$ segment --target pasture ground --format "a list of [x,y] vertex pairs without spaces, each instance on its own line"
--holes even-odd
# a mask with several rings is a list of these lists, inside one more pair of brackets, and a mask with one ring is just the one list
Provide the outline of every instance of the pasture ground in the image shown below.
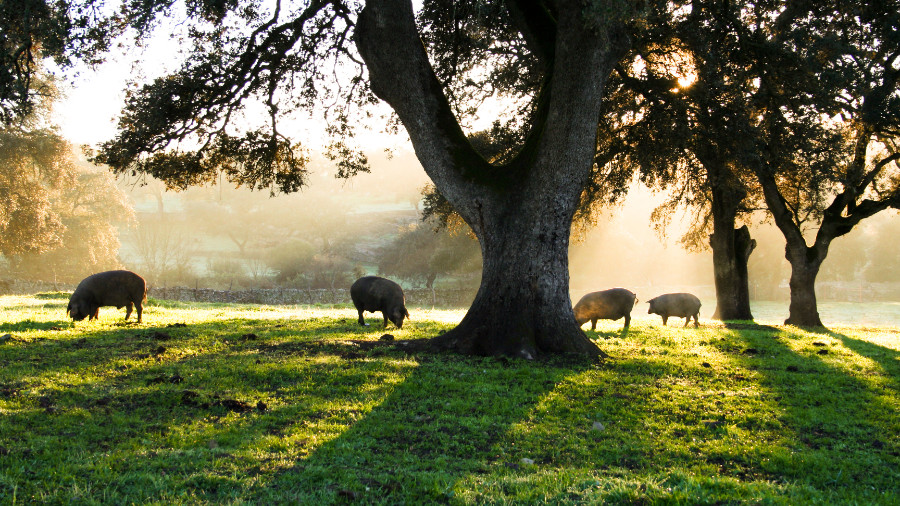
[[[382,341],[381,315],[367,314],[371,327],[359,328],[353,308],[233,305],[150,301],[141,324],[123,323],[124,310],[101,308],[99,321],[73,323],[64,317],[68,293],[0,297],[0,350],[0,503],[148,504],[345,503],[442,503],[811,504],[900,504],[900,329],[896,326],[836,326],[820,332],[768,324],[702,321],[701,329],[681,329],[681,318],[662,328],[659,317],[637,316],[626,334],[620,322],[601,322],[591,335],[612,358],[596,363],[576,357],[555,357],[534,361],[403,353]],[[387,328],[398,340],[426,338],[453,327],[464,311],[415,310],[403,330]]]

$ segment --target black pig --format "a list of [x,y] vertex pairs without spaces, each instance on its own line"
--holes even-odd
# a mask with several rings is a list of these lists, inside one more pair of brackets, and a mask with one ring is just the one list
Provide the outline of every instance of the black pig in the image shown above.
[[67,309],[67,313],[73,320],[80,321],[87,317],[91,320],[98,318],[99,307],[105,306],[126,307],[125,321],[131,315],[133,306],[136,307],[138,324],[142,321],[142,304],[146,297],[146,284],[144,279],[133,272],[125,270],[113,270],[94,274],[81,281],[71,296]]
[[669,316],[685,317],[685,328],[693,316],[695,327],[699,327],[699,310],[701,306],[701,302],[695,295],[687,293],[671,293],[658,296],[648,301],[649,305],[648,314],[657,314],[661,316],[665,326]]
[[402,328],[404,317],[411,318],[405,306],[405,298],[401,287],[396,283],[390,280],[375,276],[366,276],[355,281],[350,289],[351,298],[359,314],[358,323],[363,326],[367,326],[363,317],[363,311],[374,312],[381,311],[384,319],[384,327],[386,328],[388,320],[395,324],[398,328]]
[[635,293],[623,288],[615,288],[607,290],[589,293],[582,297],[573,309],[577,324],[580,326],[591,320],[591,330],[595,330],[597,319],[617,320],[624,316],[625,320],[624,329],[629,327],[631,318],[630,313],[637,299]]

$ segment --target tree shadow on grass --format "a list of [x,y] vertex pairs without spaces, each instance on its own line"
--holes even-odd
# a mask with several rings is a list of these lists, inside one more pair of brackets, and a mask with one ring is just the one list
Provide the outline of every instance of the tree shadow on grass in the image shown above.
[[[878,497],[889,489],[898,490],[897,467],[900,463],[900,446],[890,427],[896,427],[896,392],[886,393],[841,360],[846,352],[819,338],[794,333],[786,326],[777,336],[766,332],[739,331],[714,345],[731,356],[732,361],[743,369],[762,376],[758,383],[769,392],[762,394],[760,401],[772,407],[766,418],[757,420],[748,429],[761,430],[760,439],[765,441],[767,429],[785,426],[791,431],[779,431],[793,436],[779,442],[766,459],[783,470],[782,479],[806,482],[818,489],[838,493],[845,487],[857,486],[858,491]],[[883,357],[892,355],[874,345],[829,333],[833,337],[844,342],[850,350]],[[896,376],[897,366],[893,365],[889,374]],[[870,486],[858,487],[862,482]]]
[[781,330],[770,325],[760,324],[751,321],[725,321],[721,323],[723,327],[730,330],[757,330],[773,332],[778,332]]
[[159,337],[173,338],[161,327],[110,329],[106,328],[85,331],[80,334],[73,335],[71,322],[63,323],[64,329],[55,328],[54,322],[41,322],[32,330],[65,330],[69,332],[20,341],[0,348],[0,359],[7,363],[3,375],[22,377],[28,376],[35,377],[51,376],[61,371],[84,370],[113,362],[117,362],[146,359],[160,354],[159,348],[161,344]]
[[[0,347],[0,364],[4,365],[0,378],[0,385],[18,385],[17,390],[37,388],[46,383],[54,383],[59,374],[78,376],[99,367],[100,374],[113,375],[124,381],[129,375],[140,374],[166,364],[172,365],[195,356],[208,355],[208,348],[224,344],[230,352],[239,352],[281,339],[315,341],[320,331],[318,327],[299,329],[291,326],[289,322],[258,320],[233,319],[191,325],[177,324],[162,326],[113,328],[86,326],[79,329],[81,333],[73,333],[70,322],[68,332],[29,339],[16,339]],[[38,321],[36,327],[43,327],[44,323]]]
[[896,387],[900,381],[900,351],[882,346],[866,341],[849,337],[843,334],[831,331],[827,334],[840,341],[846,347],[861,356],[863,356],[879,364],[883,373],[891,378],[892,382]]
[[[52,346],[56,360],[37,364],[29,376],[49,378],[49,383],[16,384],[1,392],[25,408],[16,409],[6,421],[24,430],[11,431],[1,450],[20,498],[37,497],[65,503],[88,485],[104,492],[105,500],[118,502],[175,500],[175,494],[187,492],[213,502],[250,493],[253,500],[281,502],[286,498],[340,500],[374,490],[410,501],[425,498],[441,500],[456,480],[485,464],[498,437],[519,421],[563,378],[590,365],[578,357],[540,364],[543,373],[535,377],[533,362],[424,354],[413,358],[391,347],[351,341],[313,339],[323,330],[314,324],[273,337],[246,332],[253,322],[219,336],[219,347],[186,355],[180,352],[176,335],[161,343],[162,351],[140,359],[134,368],[102,367],[103,363],[127,357],[160,341],[146,334],[172,331],[164,327],[145,329],[130,343],[122,342],[120,333],[112,330]],[[274,471],[267,462],[287,459],[294,464],[281,472]],[[63,370],[75,383],[55,383],[55,371]],[[14,490],[0,484],[0,502]],[[77,380],[87,374],[98,376],[94,381]],[[98,354],[97,343],[110,348]],[[192,333],[192,325],[176,331]]]
[[16,322],[8,322],[0,323],[0,332],[17,332],[40,331],[57,331],[72,328],[72,322],[67,320],[45,321],[35,321],[29,319]]
[[585,333],[592,341],[596,341],[600,338],[607,340],[613,338],[618,338],[623,339],[628,337],[630,328],[623,328],[618,330],[607,330],[585,331]]
[[[500,459],[496,446],[513,425],[528,417],[534,406],[568,376],[590,367],[590,362],[574,357],[568,363],[552,362],[535,363],[516,359],[485,359],[452,355],[419,353],[415,356],[418,366],[371,411],[335,438],[318,447],[306,458],[300,459],[253,493],[252,502],[267,502],[287,499],[301,503],[333,503],[348,499],[401,503],[449,501],[455,483],[467,474],[486,472],[487,466]],[[504,464],[519,465],[517,459]]]
[[[13,323],[0,324],[0,332],[46,331],[65,330],[69,332],[13,342],[0,349],[0,360],[8,361],[6,373],[13,375],[31,375],[36,370],[42,375],[49,375],[62,370],[90,368],[112,362],[154,361],[167,351],[179,353],[182,345],[199,334],[207,334],[211,343],[217,340],[251,346],[256,342],[268,342],[274,339],[289,338],[291,342],[316,340],[323,329],[316,326],[297,328],[301,322],[273,320],[237,319],[218,320],[188,325],[181,323],[162,325],[139,326],[119,321],[103,326],[92,324],[73,326],[71,321],[36,322],[29,320]],[[330,330],[336,335],[343,330],[337,327]]]
[[[216,503],[224,492],[230,498],[245,486],[246,470],[258,462],[248,456],[260,440],[273,439],[278,447],[280,436],[291,432],[291,427],[312,421],[323,425],[349,423],[345,417],[354,415],[354,397],[384,397],[391,385],[371,382],[379,377],[361,361],[349,360],[343,368],[339,356],[347,356],[360,347],[352,343],[312,343],[290,348],[237,336],[227,347],[186,356],[166,350],[124,370],[114,366],[98,372],[99,363],[78,360],[80,348],[55,349],[56,355],[67,355],[62,368],[75,384],[56,382],[55,365],[36,365],[30,382],[2,382],[0,398],[16,403],[4,422],[14,429],[7,431],[0,449],[4,457],[0,475],[7,473],[17,486],[19,498],[39,497],[42,489],[55,491],[44,500],[67,502],[73,490],[97,487],[104,491],[105,502],[142,502],[140,498],[165,501],[171,491],[192,490]],[[0,503],[17,493],[0,480]],[[116,476],[128,476],[128,487],[122,487]],[[302,339],[317,335],[315,327],[298,338]],[[82,381],[88,375],[96,374],[98,380]],[[49,458],[38,458],[35,448]],[[35,377],[48,378],[47,384]],[[235,450],[246,455],[233,456]]]

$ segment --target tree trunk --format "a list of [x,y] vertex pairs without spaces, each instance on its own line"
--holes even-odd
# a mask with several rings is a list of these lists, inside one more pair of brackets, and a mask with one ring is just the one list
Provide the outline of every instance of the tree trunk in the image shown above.
[[[435,346],[468,354],[514,356],[532,359],[542,353],[572,352],[606,357],[575,323],[569,291],[568,257],[571,217],[565,219],[565,213],[547,213],[538,196],[522,197],[504,207],[504,211],[494,216],[485,216],[485,232],[479,237],[482,248],[483,270],[480,288],[466,316],[456,328],[434,340]],[[522,217],[544,215],[536,219],[504,220],[507,213]],[[507,224],[507,226],[489,226],[490,222]]]
[[710,245],[713,251],[713,262],[717,304],[712,318],[722,320],[752,320],[749,298],[749,280],[747,266],[749,257],[756,245],[755,241],[750,238],[749,229],[745,226],[735,230],[736,219],[740,205],[747,192],[735,187],[733,175],[713,156],[706,156],[704,159],[712,195],[713,234],[710,235]]
[[[857,203],[855,198],[859,189],[851,185],[836,196],[825,209],[812,246],[808,246],[793,210],[782,195],[771,170],[762,166],[755,169],[764,193],[767,205],[786,241],[786,257],[791,266],[789,316],[784,324],[802,326],[823,327],[817,309],[817,303],[815,291],[815,281],[821,266],[827,256],[832,241],[850,232],[861,220],[871,216],[891,206],[893,201],[889,199],[878,201],[867,199]],[[865,156],[864,152],[860,157],[860,164],[864,164]]]
[[717,305],[712,318],[722,320],[753,320],[750,308],[748,264],[749,257],[756,245],[756,241],[750,238],[749,230],[745,225],[738,229],[730,228],[721,232],[716,232],[710,235],[710,242],[713,252],[714,275],[716,291]]
[[833,239],[847,233],[852,229],[840,215],[840,206],[836,213],[832,205],[827,208],[812,247],[808,246],[798,222],[780,191],[772,171],[764,166],[757,166],[755,171],[762,187],[767,206],[786,241],[785,256],[791,266],[789,316],[784,323],[790,325],[818,327],[823,326],[818,313],[815,291],[815,281],[821,265],[827,256],[828,250]]
[[819,316],[815,291],[815,283],[823,258],[819,259],[805,244],[801,246],[786,246],[786,258],[791,264],[789,317],[785,321],[786,325],[818,327],[823,326]]

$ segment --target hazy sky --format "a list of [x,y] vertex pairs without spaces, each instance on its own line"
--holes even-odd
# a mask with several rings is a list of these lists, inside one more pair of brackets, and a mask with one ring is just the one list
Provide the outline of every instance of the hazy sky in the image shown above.
[[[74,69],[75,76],[61,86],[65,97],[54,106],[54,117],[60,127],[62,135],[75,145],[93,144],[113,138],[115,131],[115,119],[122,108],[125,99],[126,85],[129,79],[153,78],[172,68],[177,62],[178,43],[165,33],[151,38],[145,48],[134,48],[116,47],[107,55],[107,62],[93,69],[80,65]],[[69,71],[63,75],[72,76],[73,72]]]
[[[127,38],[107,55],[107,62],[93,69],[78,65],[73,71],[60,72],[57,68],[55,73],[69,78],[60,85],[65,97],[54,106],[54,120],[59,125],[62,135],[76,146],[86,144],[94,146],[103,141],[111,139],[116,133],[116,119],[124,104],[128,82],[145,83],[159,76],[174,72],[183,60],[179,53],[185,43],[180,43],[177,31],[186,27],[180,26],[173,30],[169,30],[163,25],[156,29],[153,36],[140,48],[130,46],[131,41]],[[358,142],[367,149],[410,149],[405,135],[391,136],[377,130],[385,125],[382,120],[375,128],[358,132]],[[300,114],[295,121],[285,120],[280,129],[296,139],[301,139],[309,144],[323,143],[324,126]],[[488,128],[494,119],[487,116],[477,128]],[[484,110],[489,111],[500,107],[489,103]],[[250,103],[247,114],[253,115],[254,106]],[[420,2],[413,2],[416,9],[420,8]],[[385,113],[390,110],[383,105]],[[49,68],[54,69],[51,61]]]

